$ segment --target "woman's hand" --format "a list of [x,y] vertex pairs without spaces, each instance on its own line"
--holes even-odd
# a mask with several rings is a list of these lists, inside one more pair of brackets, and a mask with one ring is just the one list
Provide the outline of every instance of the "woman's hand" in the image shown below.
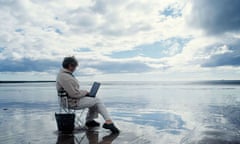
[[91,96],[89,94],[91,93],[87,92],[85,96]]

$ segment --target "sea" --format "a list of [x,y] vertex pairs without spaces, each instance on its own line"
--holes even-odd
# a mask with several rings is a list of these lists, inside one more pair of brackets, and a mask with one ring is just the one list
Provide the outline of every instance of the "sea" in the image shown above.
[[[89,144],[151,144],[240,144],[240,80],[220,80],[218,81],[190,81],[186,82],[180,81],[176,82],[158,81],[102,81],[97,95],[104,103],[110,113],[115,124],[122,131],[118,135],[109,133],[111,132],[102,128],[77,130],[70,134],[63,134],[58,131],[54,113],[59,113],[58,97],[55,87],[55,82],[0,82],[0,144]],[[93,82],[80,82],[81,88],[89,90]],[[103,123],[104,121],[100,115],[97,121]]]

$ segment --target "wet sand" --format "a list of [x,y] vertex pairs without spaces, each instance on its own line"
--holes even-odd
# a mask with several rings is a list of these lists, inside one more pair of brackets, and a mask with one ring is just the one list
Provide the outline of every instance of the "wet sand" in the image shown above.
[[[101,97],[111,114],[116,124],[121,130],[120,135],[113,135],[108,131],[102,128],[87,130],[77,130],[72,134],[63,134],[58,132],[54,115],[58,110],[58,106],[54,83],[34,84],[1,84],[0,89],[0,143],[19,144],[40,144],[44,143],[75,144],[95,144],[99,143],[104,144],[159,144],[163,143],[172,144],[240,144],[240,85],[214,85],[208,84],[194,85],[151,83],[144,84],[140,83],[106,83],[102,86],[98,96]],[[90,88],[90,83],[84,83],[83,88]],[[103,122],[101,116],[98,121]]]

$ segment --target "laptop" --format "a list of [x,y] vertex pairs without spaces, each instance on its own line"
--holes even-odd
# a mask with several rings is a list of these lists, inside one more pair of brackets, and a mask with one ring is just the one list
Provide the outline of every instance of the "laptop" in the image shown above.
[[96,97],[97,92],[101,84],[102,83],[96,82],[94,82],[89,93],[89,96],[92,97]]

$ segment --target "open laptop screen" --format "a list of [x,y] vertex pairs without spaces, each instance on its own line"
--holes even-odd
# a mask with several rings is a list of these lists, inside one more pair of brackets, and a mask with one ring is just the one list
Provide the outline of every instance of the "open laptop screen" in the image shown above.
[[102,83],[96,82],[94,82],[90,91],[89,96],[94,97],[96,97],[97,92],[101,84]]

